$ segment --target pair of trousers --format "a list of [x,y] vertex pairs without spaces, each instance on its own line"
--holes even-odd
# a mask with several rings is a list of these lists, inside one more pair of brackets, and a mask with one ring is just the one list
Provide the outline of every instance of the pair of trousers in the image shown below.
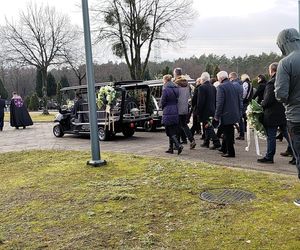
[[179,124],[181,128],[184,132],[189,141],[192,142],[194,139],[192,134],[187,124],[187,122],[188,114],[184,115],[179,115]]
[[208,125],[208,121],[204,121],[206,122],[203,122],[204,128],[205,142],[208,146],[211,139],[212,140],[214,145],[219,147],[220,145],[220,141],[215,132],[213,127]]
[[300,123],[296,123],[288,121],[287,123],[288,131],[290,138],[291,143],[291,147],[293,151],[294,156],[296,160],[296,165],[298,172],[298,177],[300,180]]
[[195,114],[193,114],[193,124],[190,130],[193,136],[196,134],[194,133],[199,133],[201,130],[200,122],[198,120],[198,116]]
[[223,138],[221,150],[224,151],[222,152],[231,156],[235,156],[234,141],[234,124],[231,124],[227,125],[222,125],[223,133]]

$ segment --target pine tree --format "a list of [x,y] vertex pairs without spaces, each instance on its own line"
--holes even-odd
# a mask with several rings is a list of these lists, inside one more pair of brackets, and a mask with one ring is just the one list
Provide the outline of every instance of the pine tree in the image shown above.
[[41,97],[39,98],[43,97],[43,86],[42,77],[42,73],[40,69],[37,69],[36,74],[36,85],[35,89],[38,97]]
[[60,82],[61,84],[61,88],[68,87],[70,86],[69,83],[68,79],[66,75],[62,75],[64,76],[61,76]]
[[56,95],[56,91],[57,87],[56,81],[53,75],[54,74],[49,73],[47,76],[47,96],[50,97],[54,96]]
[[2,80],[0,78],[0,94],[1,98],[6,99],[8,98],[8,93],[3,84]]
[[207,63],[206,66],[205,71],[209,73],[211,77],[213,74],[213,69],[214,71],[213,66],[213,65],[209,63]]
[[29,109],[33,111],[37,111],[39,108],[39,99],[36,93],[35,93],[31,96],[29,106]]
[[213,72],[212,77],[215,77],[216,78],[218,73],[220,72],[220,69],[218,65],[215,65],[214,68]]

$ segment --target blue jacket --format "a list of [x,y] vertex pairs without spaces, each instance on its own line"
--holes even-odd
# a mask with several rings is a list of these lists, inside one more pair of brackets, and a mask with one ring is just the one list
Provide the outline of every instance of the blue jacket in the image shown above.
[[161,101],[161,106],[163,110],[163,113],[162,122],[165,126],[174,125],[178,124],[179,123],[178,106],[177,108],[179,93],[178,89],[176,86],[173,82],[167,82],[163,91]]
[[216,106],[215,119],[220,120],[222,125],[228,125],[233,124],[239,122],[241,115],[242,117],[243,104],[241,89],[239,85],[231,83],[228,79],[225,79],[217,88]]

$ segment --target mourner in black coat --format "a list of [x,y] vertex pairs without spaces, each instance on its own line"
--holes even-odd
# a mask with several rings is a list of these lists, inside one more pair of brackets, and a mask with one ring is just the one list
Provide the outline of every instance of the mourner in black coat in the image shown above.
[[276,152],[276,133],[279,126],[282,131],[283,135],[286,139],[290,146],[289,136],[288,138],[286,123],[287,123],[285,113],[285,109],[282,103],[278,102],[275,97],[275,91],[274,83],[275,85],[276,74],[278,63],[273,63],[269,66],[269,70],[271,78],[269,82],[266,85],[264,93],[263,100],[261,104],[264,110],[263,115],[263,125],[265,126],[267,137],[267,151],[265,157],[257,160],[258,162],[263,163],[274,163],[274,156]]
[[253,94],[253,99],[256,99],[257,97],[257,101],[260,105],[263,99],[265,89],[267,82],[267,81],[264,75],[259,75],[258,77],[258,81],[259,85],[254,95]]
[[197,101],[197,112],[199,121],[203,123],[204,127],[204,137],[205,135],[204,143],[200,146],[205,147],[209,147],[210,140],[212,140],[214,145],[211,149],[216,149],[220,147],[221,145],[219,140],[215,133],[213,128],[210,124],[215,113],[216,105],[216,89],[210,82],[210,77],[208,73],[204,72],[201,76],[201,85],[199,86],[197,96],[198,94]]
[[0,131],[4,130],[3,129],[4,123],[4,112],[5,104],[5,100],[1,98],[1,95],[0,97]]

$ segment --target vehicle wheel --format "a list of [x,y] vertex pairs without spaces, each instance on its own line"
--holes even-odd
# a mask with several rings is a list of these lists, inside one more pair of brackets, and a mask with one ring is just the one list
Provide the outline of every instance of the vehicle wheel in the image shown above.
[[64,134],[63,130],[61,126],[61,125],[58,124],[53,127],[53,132],[54,136],[58,137],[62,137]]
[[135,129],[131,128],[124,128],[122,132],[125,137],[129,137],[133,136],[134,132],[135,134]]
[[105,127],[99,127],[98,132],[98,136],[100,141],[105,141],[109,140],[110,136],[110,134],[108,130],[106,129],[103,128]]
[[154,123],[150,123],[150,121],[146,121],[144,124],[144,128],[146,132],[154,132],[156,129],[156,124]]

